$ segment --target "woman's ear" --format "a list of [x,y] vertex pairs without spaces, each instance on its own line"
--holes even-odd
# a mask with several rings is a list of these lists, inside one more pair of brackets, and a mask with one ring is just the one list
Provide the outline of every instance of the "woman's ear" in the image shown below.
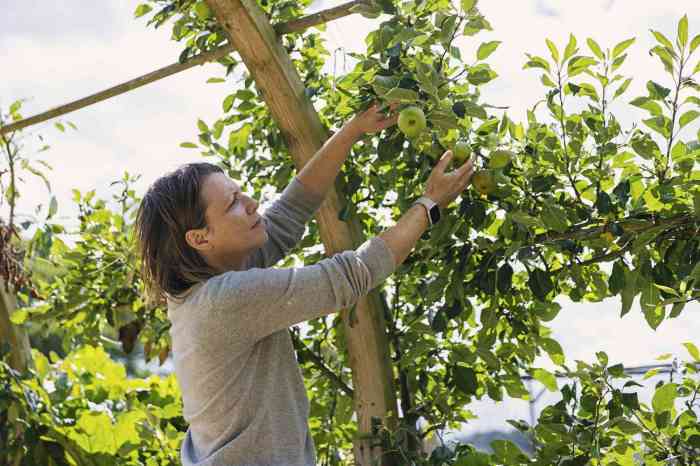
[[200,251],[207,250],[211,248],[211,244],[208,240],[205,227],[201,229],[196,229],[188,230],[185,235],[185,239],[188,245],[195,249]]

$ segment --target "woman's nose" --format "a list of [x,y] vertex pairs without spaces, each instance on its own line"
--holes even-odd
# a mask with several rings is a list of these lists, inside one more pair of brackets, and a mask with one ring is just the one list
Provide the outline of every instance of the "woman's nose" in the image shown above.
[[249,214],[255,213],[256,212],[259,205],[259,204],[255,199],[251,198],[249,198],[249,203],[248,210]]

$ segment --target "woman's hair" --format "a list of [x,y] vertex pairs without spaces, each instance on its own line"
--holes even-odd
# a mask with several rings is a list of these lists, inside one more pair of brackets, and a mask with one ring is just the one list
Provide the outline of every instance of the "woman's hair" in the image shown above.
[[205,162],[185,164],[157,179],[149,188],[142,200],[138,210],[136,221],[136,236],[141,264],[141,274],[145,284],[147,298],[149,302],[160,302],[167,297],[177,297],[189,289],[193,285],[214,276],[215,272],[205,261],[199,253],[186,242],[185,234],[188,230],[206,227],[205,208],[201,193],[205,178],[212,173],[223,173],[222,168]]

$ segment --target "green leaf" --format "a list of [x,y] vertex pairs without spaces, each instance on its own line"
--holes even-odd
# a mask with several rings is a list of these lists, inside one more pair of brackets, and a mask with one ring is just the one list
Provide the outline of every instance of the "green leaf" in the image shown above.
[[56,122],[55,124],[54,122],[55,127],[61,131],[61,132],[65,132],[65,127],[62,123],[58,122]]
[[602,60],[604,59],[604,54],[601,48],[597,42],[593,39],[588,37],[587,42],[587,43],[589,47],[598,58]]
[[686,13],[681,19],[678,24],[678,34],[677,38],[678,44],[680,48],[684,48],[688,42],[688,17]]
[[565,359],[562,347],[556,340],[549,338],[542,338],[540,341],[540,345],[549,356],[553,363],[557,365],[562,365],[565,363]]
[[643,136],[633,138],[631,145],[635,152],[644,158],[650,160],[656,157],[661,155],[660,149],[657,143],[648,135],[644,134]]
[[226,81],[224,78],[216,77],[212,77],[208,79],[207,79],[206,83],[222,83]]
[[205,1],[201,0],[195,4],[194,8],[195,14],[199,20],[205,21],[213,15],[208,5]]
[[671,89],[662,86],[654,81],[648,81],[646,86],[649,93],[649,98],[656,100],[663,100],[670,95]]
[[635,297],[637,293],[637,281],[638,273],[635,269],[634,271],[624,268],[624,288],[622,291],[621,296],[622,308],[620,317],[622,317],[630,311]]
[[231,109],[235,99],[235,95],[231,94],[225,98],[222,104],[223,111],[226,112],[230,111],[230,109]]
[[488,64],[482,63],[474,66],[470,68],[467,77],[468,82],[476,86],[490,82],[498,76],[496,72],[491,69]]
[[27,319],[29,315],[28,309],[25,308],[21,309],[15,309],[10,317],[10,322],[16,325],[20,325],[24,323]]
[[209,128],[208,127],[204,121],[200,119],[198,119],[197,124],[198,129],[203,133],[207,133],[209,132]]
[[448,112],[436,110],[427,115],[427,120],[431,122],[435,126],[439,127],[446,130],[453,129],[458,129],[459,125],[456,116],[452,112]]
[[461,6],[463,11],[465,12],[469,12],[476,5],[477,1],[478,0],[461,0]]
[[611,71],[615,71],[623,64],[627,57],[627,54],[623,54],[615,59],[612,64]]
[[16,100],[10,105],[9,109],[9,113],[12,114],[16,113],[21,107],[22,105],[22,101],[20,100]]
[[498,270],[497,275],[497,288],[500,293],[505,294],[509,293],[512,287],[512,283],[513,269],[507,262]]
[[625,286],[625,272],[626,268],[620,261],[616,261],[613,266],[613,269],[608,281],[608,286],[611,294],[615,295],[624,290]]
[[695,74],[699,72],[700,72],[700,61],[699,61],[694,69],[692,74],[694,75]]
[[541,78],[541,82],[546,86],[548,87],[555,88],[557,87],[557,84],[552,81],[548,74],[542,74]]
[[680,297],[679,293],[675,290],[674,289],[667,286],[656,283],[654,283],[654,286],[661,290],[671,294],[677,297]]
[[548,202],[544,204],[541,219],[547,228],[561,233],[565,232],[568,228],[566,213],[553,202]]
[[180,144],[180,147],[187,148],[197,148],[199,147],[195,144],[191,142],[184,142]]
[[109,416],[104,412],[99,412],[83,411],[75,425],[75,430],[70,431],[72,439],[84,450],[89,453],[105,453],[111,455],[116,454],[119,446],[114,436],[113,426]]
[[658,42],[669,49],[673,50],[673,45],[670,40],[667,39],[665,35],[664,35],[660,32],[654,30],[650,30]]
[[680,127],[682,128],[686,126],[692,122],[699,116],[700,116],[700,112],[694,110],[690,110],[681,116],[679,122],[680,120]]
[[513,221],[527,227],[536,227],[541,225],[540,221],[536,218],[522,212],[518,211],[514,211],[507,214],[511,219]]
[[616,91],[612,99],[613,100],[620,96],[621,95],[626,91],[633,79],[634,78],[628,78],[627,80],[623,82],[623,83]]
[[637,393],[631,392],[633,393],[622,393],[622,403],[627,407],[631,409],[636,410],[640,409],[640,406]]
[[581,73],[588,69],[592,65],[598,64],[594,58],[590,57],[582,56],[575,56],[568,62],[567,71],[570,78]]
[[648,127],[661,135],[665,138],[669,138],[671,130],[671,122],[669,117],[663,116],[658,116],[650,119],[643,120],[643,123]]
[[565,49],[563,60],[564,62],[570,58],[577,50],[577,43],[576,39],[573,34],[570,34],[569,41]]
[[656,389],[652,399],[652,406],[655,413],[661,413],[672,410],[675,401],[678,396],[677,384],[673,383],[667,383]]
[[634,43],[636,39],[635,38],[631,38],[629,39],[621,42],[616,45],[613,49],[612,54],[612,58],[614,59],[621,55],[626,49]]
[[700,352],[696,346],[691,342],[686,342],[682,344],[686,347],[686,348],[690,355],[696,362],[700,362]]
[[537,368],[532,371],[532,377],[536,380],[543,384],[548,390],[555,393],[558,389],[557,381],[555,375],[544,369]]
[[463,393],[470,396],[475,395],[479,385],[477,380],[475,371],[470,367],[465,367],[457,364],[453,369],[454,378],[456,387]]
[[471,101],[466,100],[461,102],[464,108],[464,114],[470,116],[485,120],[489,119],[487,113],[483,107]]
[[235,97],[238,99],[242,101],[246,101],[255,99],[256,95],[254,92],[248,89],[240,89],[236,92]]
[[384,95],[384,98],[389,101],[413,102],[417,101],[419,96],[417,92],[413,90],[397,87],[392,89]]
[[659,103],[647,97],[638,97],[629,102],[629,104],[643,109],[648,111],[652,116],[660,116],[664,113]]
[[543,302],[534,301],[532,308],[533,313],[543,321],[548,322],[552,320],[557,316],[561,309],[561,305],[555,302],[541,303]]
[[134,18],[138,18],[148,13],[152,10],[151,6],[147,4],[142,4],[137,6],[134,13]]
[[527,458],[516,444],[509,440],[493,440],[490,445],[499,464],[522,464],[522,460]]
[[691,41],[690,52],[691,53],[693,53],[700,45],[700,34],[699,34],[695,36],[695,38]]
[[491,455],[483,452],[477,451],[472,451],[465,453],[460,453],[459,458],[455,464],[455,466],[489,466],[492,464],[491,459]]
[[526,53],[527,58],[528,57],[529,61],[527,61],[523,67],[523,69],[532,68],[540,68],[546,70],[547,72],[551,72],[549,62],[543,58],[538,56],[533,56]]
[[671,151],[671,155],[674,162],[677,162],[685,158],[688,153],[688,148],[686,144],[679,140],[673,147]]
[[656,329],[665,318],[664,307],[660,305],[660,294],[658,288],[654,285],[653,281],[646,281],[642,287],[642,292],[640,298],[640,306],[647,322],[652,329]]
[[618,418],[614,423],[614,427],[626,434],[633,435],[637,434],[642,432],[642,428],[638,425],[633,422],[623,418]]
[[656,55],[662,62],[666,71],[673,74],[674,66],[674,60],[672,55],[667,48],[660,46],[656,46],[651,49],[650,52],[652,55]]
[[648,190],[644,193],[643,197],[646,206],[649,211],[654,212],[658,212],[664,209],[665,204],[658,199],[651,191],[652,190]]
[[57,200],[55,196],[51,196],[50,204],[48,213],[47,218],[48,219],[52,218],[56,213],[57,211],[58,205]]
[[498,47],[503,41],[492,41],[490,42],[486,42],[481,44],[478,49],[477,54],[477,60],[483,60],[489,57]]
[[558,63],[560,60],[560,56],[556,46],[550,39],[546,38],[546,40],[545,38],[546,44],[550,51],[550,53],[555,63]]

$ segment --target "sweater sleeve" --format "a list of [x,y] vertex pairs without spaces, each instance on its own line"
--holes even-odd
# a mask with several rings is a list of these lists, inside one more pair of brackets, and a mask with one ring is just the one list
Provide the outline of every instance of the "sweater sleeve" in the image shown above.
[[381,237],[372,237],[357,249],[338,253],[313,265],[296,268],[255,268],[242,271],[231,271],[210,278],[203,287],[204,301],[210,305],[209,317],[218,325],[223,325],[234,334],[238,341],[245,340],[249,345],[271,334],[298,323],[329,314],[350,306],[384,280],[395,268],[395,260],[392,252]]
[[283,191],[281,195],[262,215],[262,219],[269,237],[263,246],[251,254],[246,264],[247,268],[258,267],[271,267],[285,256],[287,252],[297,244],[305,232],[305,225],[312,217],[321,204],[323,199],[309,192],[295,176],[290,183]]

